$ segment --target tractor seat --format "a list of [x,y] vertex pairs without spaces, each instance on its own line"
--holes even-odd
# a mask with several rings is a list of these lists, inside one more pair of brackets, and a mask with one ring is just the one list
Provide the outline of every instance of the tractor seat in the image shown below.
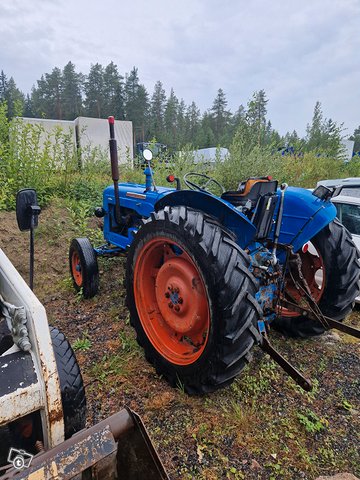
[[236,207],[241,206],[245,206],[250,199],[251,202],[251,208],[255,207],[259,198],[267,194],[275,194],[278,185],[278,181],[271,180],[267,177],[260,177],[254,178],[252,177],[247,180],[239,184],[238,190],[234,191],[227,191],[222,194],[221,198],[227,201],[232,204]]

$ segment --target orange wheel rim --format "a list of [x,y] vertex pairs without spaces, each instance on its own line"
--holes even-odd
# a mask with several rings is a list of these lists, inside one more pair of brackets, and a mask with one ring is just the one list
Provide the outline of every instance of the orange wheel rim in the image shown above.
[[83,277],[82,273],[80,257],[76,251],[74,251],[71,258],[71,264],[72,274],[75,282],[77,286],[81,287],[83,282]]
[[[318,249],[311,243],[311,246],[306,253],[299,252],[302,264],[302,273],[309,287],[312,296],[316,303],[319,303],[323,294],[325,287],[325,268],[323,259]],[[304,297],[296,288],[291,278],[287,277],[286,279],[285,296],[289,298],[289,300],[299,304],[300,306],[303,301]],[[284,317],[298,317],[300,314],[282,307],[281,314]]]
[[210,311],[207,293],[203,279],[198,267],[183,247],[166,237],[159,237],[148,242],[139,252],[135,263],[134,274],[134,290],[135,302],[141,324],[149,340],[156,350],[171,363],[178,365],[188,365],[194,363],[202,354],[206,346],[209,334],[210,324]]

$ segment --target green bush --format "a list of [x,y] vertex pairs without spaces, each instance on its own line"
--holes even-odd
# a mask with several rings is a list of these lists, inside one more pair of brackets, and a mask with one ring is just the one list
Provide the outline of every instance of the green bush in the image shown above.
[[[54,197],[65,197],[71,202],[80,201],[90,212],[94,206],[101,204],[103,188],[111,183],[108,153],[102,149],[87,147],[80,152],[76,151],[71,133],[58,128],[49,134],[41,125],[27,124],[18,118],[8,121],[6,103],[1,103],[0,108],[0,209],[14,209],[17,190],[29,187],[37,189],[40,204],[44,206]],[[271,175],[280,182],[310,188],[315,186],[317,181],[321,179],[360,175],[360,159],[356,157],[346,164],[341,160],[324,154],[319,156],[313,152],[307,152],[301,156],[291,155],[282,157],[277,151],[276,145],[260,146],[250,128],[244,124],[235,134],[230,149],[230,155],[222,162],[218,154],[215,164],[194,163],[193,147],[189,145],[166,159],[162,157],[153,159],[152,164],[155,173],[154,178],[157,185],[166,185],[166,178],[170,172],[182,180],[185,173],[190,171],[209,174],[214,177],[228,189],[235,189],[240,182],[252,176],[262,176]],[[132,159],[128,158],[128,162],[120,167],[120,181],[126,182],[145,183],[143,168],[133,166]]]

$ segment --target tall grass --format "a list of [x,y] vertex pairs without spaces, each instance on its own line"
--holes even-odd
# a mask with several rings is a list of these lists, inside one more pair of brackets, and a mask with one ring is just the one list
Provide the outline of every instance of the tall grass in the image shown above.
[[[54,197],[68,198],[70,202],[84,202],[90,212],[93,205],[101,204],[102,189],[111,182],[108,152],[89,147],[80,152],[75,149],[71,132],[56,128],[49,134],[41,125],[27,124],[17,117],[10,123],[6,118],[6,104],[0,104],[0,209],[14,209],[16,193],[20,188],[36,188],[41,205],[45,205]],[[256,145],[247,143],[242,135],[235,135],[228,158],[221,162],[219,154],[214,164],[194,163],[193,149],[191,145],[169,158],[155,158],[152,162],[157,185],[166,185],[166,177],[171,173],[182,179],[185,173],[190,171],[209,174],[223,184],[226,189],[234,189],[243,180],[249,177],[271,175],[281,182],[308,188],[314,187],[319,179],[360,176],[360,159],[356,157],[346,164],[341,160],[324,155],[320,157],[311,152],[301,156],[291,155],[283,157],[275,152],[271,146],[261,148]],[[142,167],[133,167],[132,159],[128,158],[128,162],[120,167],[121,181],[126,182],[144,183],[144,176]],[[81,166],[79,162],[79,152],[81,156]]]
[[79,166],[78,155],[73,140],[72,133],[58,127],[49,133],[42,125],[26,123],[19,118],[14,118],[10,124],[2,115],[2,111],[0,107],[0,180],[1,184],[0,197],[0,209],[13,209],[15,205],[16,192],[22,188],[36,188],[40,204],[46,205],[52,197],[68,197],[77,200],[84,198],[98,202],[101,201],[101,192],[104,186],[110,182],[108,161],[104,161],[104,155],[99,154],[86,156],[83,168]]

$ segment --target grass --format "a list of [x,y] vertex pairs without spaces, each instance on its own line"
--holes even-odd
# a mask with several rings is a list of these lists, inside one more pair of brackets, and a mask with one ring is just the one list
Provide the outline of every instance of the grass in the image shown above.
[[77,339],[72,345],[72,348],[76,351],[80,350],[83,351],[89,350],[91,348],[92,344],[89,338],[85,337]]

